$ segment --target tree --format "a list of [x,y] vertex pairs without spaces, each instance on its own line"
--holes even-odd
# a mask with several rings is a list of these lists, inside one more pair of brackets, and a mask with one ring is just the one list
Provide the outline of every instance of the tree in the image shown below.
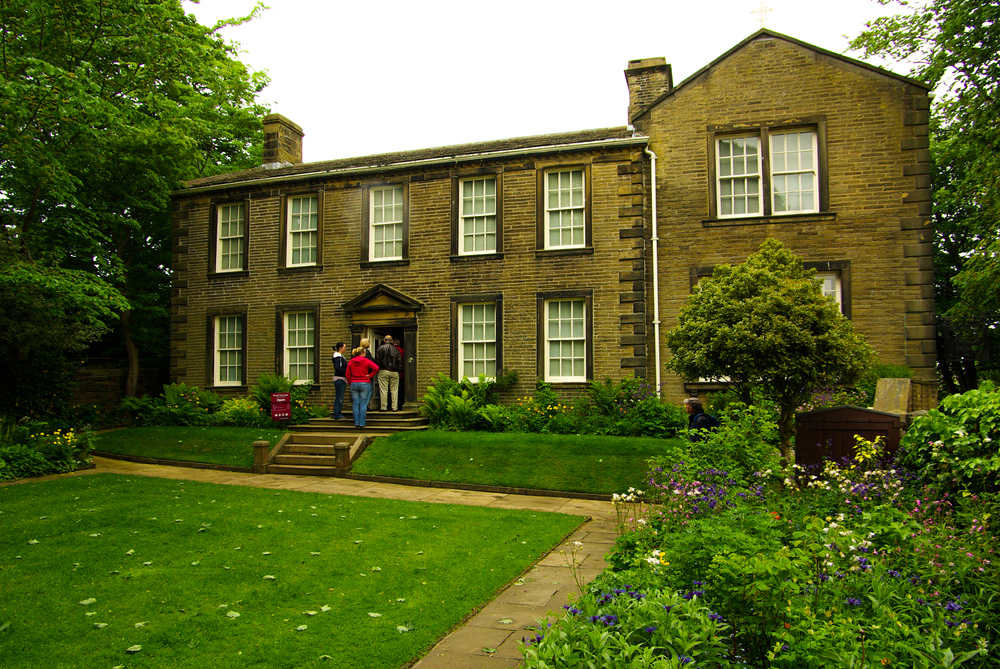
[[707,378],[726,379],[748,404],[753,396],[762,396],[778,403],[780,413],[778,422],[782,459],[790,461],[795,412],[818,388],[835,384],[851,384],[860,378],[870,367],[873,355],[863,336],[857,333],[832,299],[824,296],[814,270],[804,268],[801,260],[775,239],[769,239],[740,266],[716,265],[711,277],[703,280],[679,314],[677,326],[666,334],[666,342],[673,355],[666,365],[686,379]]
[[989,352],[1000,350],[1000,300],[995,289],[1000,283],[1000,223],[1000,135],[1000,3],[988,0],[931,0],[923,2],[899,2],[908,12],[876,19],[850,44],[853,49],[911,64],[911,75],[939,87],[939,93],[933,106],[931,143],[939,370],[948,392],[962,392],[977,387],[980,374],[998,369]]
[[[68,314],[87,315],[79,324],[95,328],[91,315],[101,313],[101,322],[117,327],[129,359],[129,395],[134,392],[140,358],[137,333],[166,332],[168,320],[171,219],[169,193],[185,179],[259,164],[262,139],[261,116],[267,111],[254,101],[268,80],[238,62],[236,47],[219,37],[219,28],[249,20],[260,11],[207,28],[185,13],[179,0],[2,0],[0,8],[0,210],[8,247],[0,273],[0,291],[25,290],[46,294],[46,286],[56,281],[67,299],[81,306]],[[22,359],[39,351],[19,345],[9,353]],[[56,337],[47,337],[49,355],[61,355]]]

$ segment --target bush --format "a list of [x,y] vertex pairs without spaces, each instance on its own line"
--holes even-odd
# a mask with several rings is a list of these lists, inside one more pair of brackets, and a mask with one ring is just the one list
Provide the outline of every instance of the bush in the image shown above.
[[695,469],[719,469],[728,471],[734,479],[743,480],[756,472],[776,466],[779,457],[778,442],[777,411],[753,405],[747,406],[738,401],[728,404],[720,416],[720,428],[702,431],[701,440],[691,445],[687,459],[688,464]]
[[249,396],[244,396],[235,398],[226,399],[216,415],[216,422],[220,425],[236,427],[270,427],[272,423],[270,416],[264,410],[255,399]]
[[991,382],[984,382],[978,389],[944,398],[937,409],[933,409],[913,422],[901,441],[901,461],[928,482],[933,483],[945,491],[1000,492],[1000,393]]
[[80,432],[56,430],[48,433],[45,423],[33,422],[20,424],[5,418],[0,424],[0,480],[8,480],[71,472],[90,463],[89,453],[93,443],[93,435],[90,431]]
[[272,373],[265,373],[259,377],[256,385],[252,385],[249,390],[250,396],[254,398],[258,404],[270,418],[271,411],[271,395],[274,393],[291,393],[296,379],[283,376]]
[[222,406],[223,400],[218,394],[181,383],[165,385],[162,397],[154,399],[147,396],[140,398],[124,398],[120,407],[132,416],[132,423],[139,426],[207,426],[213,423],[212,414]]

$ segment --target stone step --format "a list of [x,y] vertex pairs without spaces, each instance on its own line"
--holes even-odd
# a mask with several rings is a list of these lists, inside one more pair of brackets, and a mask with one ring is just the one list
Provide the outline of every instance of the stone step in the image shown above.
[[332,453],[328,455],[322,454],[283,453],[275,456],[273,464],[278,466],[287,465],[296,465],[312,467],[336,467],[336,458]]
[[325,476],[332,477],[336,475],[336,467],[293,465],[285,465],[269,464],[266,471],[270,474],[301,475],[306,476]]
[[353,444],[360,436],[376,437],[381,436],[389,436],[394,432],[389,430],[344,428],[327,430],[317,429],[314,425],[303,426],[306,431],[296,431],[289,433],[289,438],[286,444],[286,449],[293,445],[306,445],[333,446],[338,443],[345,442]]

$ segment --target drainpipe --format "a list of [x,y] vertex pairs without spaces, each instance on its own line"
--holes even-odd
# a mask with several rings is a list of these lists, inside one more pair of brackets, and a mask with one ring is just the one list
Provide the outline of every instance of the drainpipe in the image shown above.
[[655,362],[656,370],[655,377],[657,398],[661,396],[661,363],[658,274],[658,242],[656,172],[657,155],[647,147],[643,150],[651,159],[652,212],[652,261],[653,305],[653,317],[655,348]]

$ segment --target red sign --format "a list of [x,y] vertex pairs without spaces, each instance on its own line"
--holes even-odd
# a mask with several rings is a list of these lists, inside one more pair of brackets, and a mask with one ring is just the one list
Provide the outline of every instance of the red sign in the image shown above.
[[271,393],[271,413],[272,421],[291,420],[291,400],[290,393]]

